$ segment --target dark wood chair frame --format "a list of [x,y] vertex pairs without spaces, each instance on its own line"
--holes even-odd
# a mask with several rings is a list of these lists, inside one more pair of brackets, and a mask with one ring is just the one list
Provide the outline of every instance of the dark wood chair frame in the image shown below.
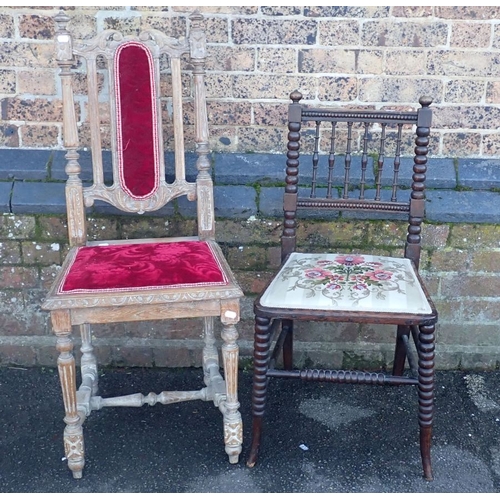
[[[275,377],[348,384],[399,385],[416,385],[418,389],[418,421],[420,429],[420,447],[424,477],[428,480],[433,480],[430,453],[434,406],[434,349],[437,312],[418,273],[421,248],[421,228],[424,218],[426,169],[432,112],[429,107],[432,101],[428,96],[420,99],[421,108],[410,112],[385,111],[316,109],[300,104],[301,94],[297,90],[290,95],[292,102],[289,106],[286,172],[286,184],[284,196],[284,225],[281,239],[282,267],[297,245],[297,212],[302,209],[356,211],[407,214],[409,223],[403,257],[410,259],[432,311],[428,314],[412,315],[408,314],[333,310],[310,310],[265,307],[260,303],[264,290],[254,303],[255,322],[253,390],[252,394],[253,436],[247,465],[253,467],[256,463],[260,445],[269,378]],[[300,320],[397,325],[395,353],[392,373],[323,369],[293,369],[293,336],[294,322]],[[329,175],[326,197],[318,197],[316,192],[319,136],[321,122],[346,123],[349,137],[352,123],[357,122],[365,125],[365,139],[370,124],[379,123],[382,128],[378,161],[383,164],[386,126],[395,125],[399,134],[399,144],[394,163],[393,191],[391,201],[380,200],[380,185],[381,167],[378,174],[375,200],[364,199],[365,176],[368,160],[367,143],[363,139],[361,193],[358,199],[349,198],[349,172],[352,158],[348,147],[344,160],[345,182],[343,193],[339,198],[332,197],[332,174]],[[408,124],[415,127],[415,151],[411,191],[408,202],[396,201],[402,126]],[[311,196],[306,197],[298,195],[301,125],[311,122],[316,124]],[[330,172],[333,168],[334,155],[332,150],[329,159]],[[277,367],[282,354],[283,369]],[[405,369],[407,360],[410,369],[408,374]],[[416,359],[412,348],[416,347]],[[277,338],[272,351],[272,342]]]

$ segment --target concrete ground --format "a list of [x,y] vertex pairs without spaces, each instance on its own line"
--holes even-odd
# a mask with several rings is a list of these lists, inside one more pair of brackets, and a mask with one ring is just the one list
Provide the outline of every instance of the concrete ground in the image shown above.
[[[422,477],[418,445],[416,389],[412,387],[372,387],[315,384],[289,380],[271,380],[261,453],[257,465],[251,469],[245,465],[250,443],[251,417],[250,401],[251,372],[240,372],[240,397],[244,428],[244,448],[239,464],[229,465],[222,441],[222,417],[212,403],[195,401],[163,406],[135,408],[109,408],[92,413],[85,423],[86,464],[82,479],[75,480],[66,466],[62,444],[63,410],[57,373],[51,369],[2,367],[0,373],[0,493],[65,492],[91,493],[96,492],[170,492],[174,493],[235,492],[247,493],[378,492],[500,492],[500,372],[437,372],[436,412],[432,454],[435,480],[427,483]],[[102,396],[134,392],[160,392],[167,389],[197,389],[201,387],[201,371],[194,369],[119,369],[102,371],[100,380]]]

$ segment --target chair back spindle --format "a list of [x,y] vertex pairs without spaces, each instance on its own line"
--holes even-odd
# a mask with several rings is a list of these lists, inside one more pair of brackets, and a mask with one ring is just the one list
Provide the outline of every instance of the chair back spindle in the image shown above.
[[366,174],[368,162],[368,141],[369,127],[369,123],[365,122],[364,124],[363,141],[362,153],[361,162],[361,169],[360,190],[360,194],[359,199],[363,200],[365,196]]
[[327,193],[326,198],[332,198],[332,192],[333,180],[335,161],[335,131],[336,123],[332,121],[331,128],[331,132],[330,149],[328,159],[328,176]]
[[352,157],[351,159],[352,136],[352,123],[348,121],[347,125],[348,129],[347,134],[347,138],[345,154],[345,158],[344,163],[345,161],[344,176],[344,185],[343,198],[346,199],[349,197],[349,188],[350,172]]

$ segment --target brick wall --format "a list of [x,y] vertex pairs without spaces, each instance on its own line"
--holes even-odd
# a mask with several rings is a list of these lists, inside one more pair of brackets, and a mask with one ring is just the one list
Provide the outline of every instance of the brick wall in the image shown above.
[[[500,289],[500,226],[492,224],[428,223],[424,225],[424,249],[422,270],[440,315],[437,331],[437,367],[441,369],[473,368],[492,369],[500,367],[500,311],[498,293]],[[0,333],[0,364],[56,365],[55,337],[50,332],[47,314],[38,307],[67,249],[65,215],[0,215]],[[242,356],[251,354],[253,329],[252,302],[278,265],[281,220],[274,217],[219,218],[216,234],[245,293],[240,331]],[[99,326],[95,328],[96,344],[103,363],[112,365],[165,366],[198,366],[201,343],[196,319],[159,323],[151,322],[136,332],[137,324]],[[299,329],[296,343],[300,351],[299,362],[310,365],[332,356],[336,365],[347,367],[352,360],[361,358],[366,367],[392,363],[392,328],[373,326],[360,328],[350,325],[328,327],[322,323]],[[299,229],[309,250],[348,250],[353,248],[399,255],[396,249],[407,225],[402,222],[339,220],[327,222],[306,222]],[[173,234],[194,234],[194,220],[157,217],[125,217],[96,214],[90,227],[91,238],[100,239],[127,238]],[[134,341],[128,333],[134,330],[140,337]],[[245,197],[240,188],[235,187],[235,195]],[[162,340],[165,330],[170,340]]]
[[[277,146],[284,143],[285,108],[290,92],[298,87],[309,101],[335,105],[343,103],[373,104],[400,103],[415,107],[421,94],[433,95],[436,133],[432,148],[432,154],[447,157],[499,158],[500,84],[500,7],[410,7],[327,7],[246,7],[199,7],[206,19],[209,52],[207,81],[212,150],[230,152],[278,152]],[[2,115],[0,123],[0,147],[49,148],[61,143],[60,90],[56,75],[53,46],[53,17],[58,9],[51,7],[3,7],[0,13],[0,38],[2,42],[0,61],[0,95]],[[180,36],[185,31],[186,17],[194,7],[68,7],[76,37],[87,38],[106,28],[116,28],[131,31],[149,27],[159,28]]]
[[[500,164],[496,146],[498,137],[499,91],[500,24],[496,19],[499,7],[205,7],[210,55],[207,76],[211,141],[214,157],[218,238],[245,291],[241,329],[243,355],[250,355],[253,334],[252,301],[278,264],[281,202],[281,189],[274,186],[283,180],[283,159],[282,152],[285,142],[285,118],[289,91],[299,87],[309,100],[333,105],[373,103],[376,107],[395,101],[414,106],[421,92],[434,95],[435,124],[424,240],[423,271],[439,311],[437,368],[498,368],[500,364]],[[0,12],[0,95],[2,116],[0,123],[0,212],[0,330],[0,364],[54,365],[56,354],[47,316],[38,306],[68,248],[64,212],[64,162],[61,137],[60,90],[54,62],[52,17],[58,9],[3,7]],[[200,341],[194,320],[147,324],[138,340],[129,340],[127,333],[136,327],[132,324],[96,328],[97,348],[105,365],[180,366],[197,365]],[[307,334],[297,331],[302,364],[314,364],[331,354],[337,366],[349,367],[352,360],[362,358],[366,366],[391,363],[390,333],[379,327],[357,329],[345,324],[326,332],[325,325],[318,325]],[[398,222],[387,224],[340,219],[326,223],[309,222],[300,227],[310,249],[376,249],[392,254],[404,226]],[[189,8],[105,8],[68,8],[79,36],[86,37],[109,26],[133,30],[139,27],[171,28],[174,34],[183,34]],[[139,237],[192,231],[192,214],[181,205],[175,217],[122,217],[96,210],[90,230],[91,238]],[[83,160],[84,179],[90,169]],[[160,340],[167,329],[171,340]]]

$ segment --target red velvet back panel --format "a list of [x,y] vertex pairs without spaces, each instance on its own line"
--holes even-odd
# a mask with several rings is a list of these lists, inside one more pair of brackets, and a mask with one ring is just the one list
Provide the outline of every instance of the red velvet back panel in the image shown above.
[[157,190],[159,182],[159,162],[158,141],[156,123],[157,118],[156,97],[156,90],[154,80],[154,67],[152,55],[146,46],[138,42],[126,42],[117,49],[114,66],[115,72],[116,108],[117,120],[117,142],[120,182],[123,189],[134,199],[143,199],[149,197]]

